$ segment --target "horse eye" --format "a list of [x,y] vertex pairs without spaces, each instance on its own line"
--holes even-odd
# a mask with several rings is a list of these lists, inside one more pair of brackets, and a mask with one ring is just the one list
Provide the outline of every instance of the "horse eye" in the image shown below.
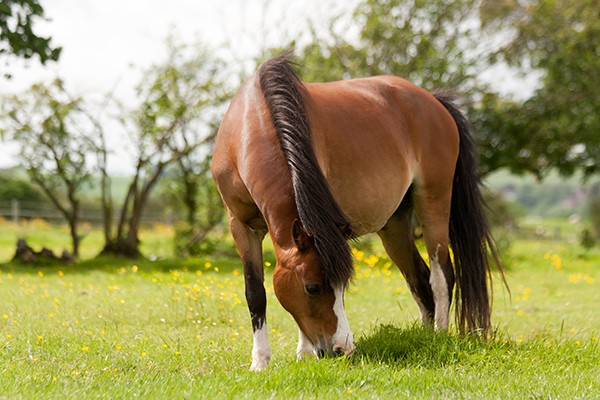
[[305,284],[305,289],[308,294],[314,296],[320,295],[322,291],[322,286],[318,284],[307,284],[306,286]]

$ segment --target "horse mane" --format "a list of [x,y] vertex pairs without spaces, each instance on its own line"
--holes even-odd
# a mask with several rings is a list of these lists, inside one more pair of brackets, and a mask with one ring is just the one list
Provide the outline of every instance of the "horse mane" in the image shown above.
[[292,66],[297,64],[292,61],[290,51],[262,63],[258,70],[258,76],[262,93],[267,105],[278,139],[289,169],[301,224],[314,241],[317,259],[321,274],[332,285],[345,285],[353,275],[354,268],[351,250],[346,238],[351,237],[350,221],[334,198],[329,185],[319,166],[312,146],[311,130],[303,97],[305,87]]

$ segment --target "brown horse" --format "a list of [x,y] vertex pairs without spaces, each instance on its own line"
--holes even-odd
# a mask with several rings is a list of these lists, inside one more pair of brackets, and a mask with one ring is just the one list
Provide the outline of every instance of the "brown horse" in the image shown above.
[[[330,353],[349,354],[354,351],[353,338],[345,315],[343,294],[354,270],[348,239],[374,232],[379,235],[389,256],[400,268],[418,305],[423,323],[447,330],[455,278],[457,324],[461,330],[490,330],[490,308],[487,284],[489,270],[488,249],[494,247],[483,209],[474,147],[465,118],[447,98],[433,95],[398,77],[384,76],[320,84],[303,83],[298,78],[286,54],[265,62],[241,87],[233,99],[218,132],[212,163],[212,171],[228,213],[231,231],[243,262],[247,300],[253,324],[254,340],[252,370],[265,369],[271,357],[266,325],[266,297],[263,280],[262,240],[268,231],[274,244],[277,260],[273,280],[276,295],[283,307],[292,314],[299,327],[298,355]],[[413,209],[419,220],[430,261],[429,268],[415,247],[411,222]],[[449,255],[449,241],[454,251],[454,268]]]

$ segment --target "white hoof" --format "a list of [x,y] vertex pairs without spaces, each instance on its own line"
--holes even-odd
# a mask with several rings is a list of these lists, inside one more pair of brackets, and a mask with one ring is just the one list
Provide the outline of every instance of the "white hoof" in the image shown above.
[[301,360],[307,355],[316,355],[315,349],[312,343],[300,328],[298,329],[299,335],[297,350],[297,360]]
[[262,327],[254,332],[254,339],[252,355],[252,364],[250,368],[251,371],[260,371],[267,368],[269,362],[271,357],[271,350],[268,339],[267,326],[265,322]]
[[261,371],[267,368],[269,362],[269,358],[265,359],[257,359],[253,358],[252,365],[251,363],[250,371],[254,371],[256,372]]

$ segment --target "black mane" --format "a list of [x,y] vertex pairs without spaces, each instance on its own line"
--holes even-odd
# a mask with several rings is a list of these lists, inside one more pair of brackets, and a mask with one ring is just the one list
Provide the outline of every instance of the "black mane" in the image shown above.
[[354,269],[351,251],[346,239],[351,225],[350,221],[335,200],[328,183],[318,164],[311,142],[311,132],[303,97],[304,86],[293,68],[290,53],[286,53],[265,62],[259,67],[258,73],[261,89],[269,110],[275,129],[291,175],[300,221],[307,232],[313,237],[316,249],[318,265],[324,278],[334,285],[345,285],[352,276]]

